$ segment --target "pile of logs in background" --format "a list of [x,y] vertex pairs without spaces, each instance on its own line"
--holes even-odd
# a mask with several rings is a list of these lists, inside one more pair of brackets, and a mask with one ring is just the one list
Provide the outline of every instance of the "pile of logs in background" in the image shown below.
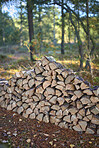
[[8,110],[12,110],[17,113],[20,114],[26,118],[36,119],[47,123],[53,123],[58,126],[75,130],[92,134],[96,133],[99,134],[99,87],[96,87],[93,89],[90,88],[90,85],[81,78],[76,76],[74,72],[65,68],[60,64],[56,62],[53,58],[48,57],[44,57],[40,60],[42,61],[37,61],[33,69],[29,71],[27,71],[17,72],[9,81],[4,83],[2,82],[0,85],[0,106],[5,108]]

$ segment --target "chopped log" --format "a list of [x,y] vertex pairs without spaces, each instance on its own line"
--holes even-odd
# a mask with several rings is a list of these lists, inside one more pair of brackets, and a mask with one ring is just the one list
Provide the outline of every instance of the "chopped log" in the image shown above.
[[63,81],[64,81],[64,79],[61,75],[57,75],[58,80]]
[[43,86],[44,90],[45,89],[50,85],[51,85],[51,81],[44,81]]
[[40,76],[36,76],[35,78],[37,81],[41,81],[45,79],[44,78],[41,74]]
[[35,85],[35,80],[34,79],[30,79],[28,83],[30,88],[33,87],[34,83]]
[[36,88],[36,93],[38,93],[43,94],[44,90],[42,87],[43,86],[38,86],[40,87]]
[[43,68],[46,70],[50,71],[51,70],[49,66],[50,65],[47,65]]
[[49,101],[50,103],[55,104],[56,104],[57,98],[57,96],[53,96]]
[[57,64],[54,62],[53,63],[49,63],[49,66],[51,70],[54,70],[58,68]]
[[61,74],[63,74],[61,75],[65,78],[69,75],[67,74],[71,74],[71,72],[70,72],[65,69],[64,69]]
[[23,87],[25,90],[28,90],[29,88],[28,84],[24,84]]
[[63,73],[62,72],[62,69],[56,69],[55,71],[59,74]]
[[57,85],[57,81],[56,80],[52,80],[51,87],[53,87]]
[[66,100],[62,97],[58,97],[60,98],[57,98],[57,100],[59,104],[59,106],[63,105],[65,101]]
[[49,62],[50,61],[46,58],[48,57],[43,57],[41,61],[43,66],[46,66]]
[[17,82],[17,84],[20,88],[22,86],[23,82],[23,80],[22,79],[18,79]]
[[47,71],[47,70],[43,72],[42,75],[45,76],[50,76],[51,75],[51,71]]
[[45,77],[46,80],[51,81],[52,80],[52,76],[49,76]]
[[74,74],[70,75],[65,79],[65,84],[72,83],[70,82],[74,80],[73,79],[75,78],[75,75]]
[[56,75],[57,75],[55,71],[52,71],[52,79],[56,79]]
[[81,84],[83,82],[77,78],[75,78],[73,84],[78,85],[76,84]]
[[74,94],[79,98],[83,95],[82,91],[78,90],[73,92],[75,93]]
[[40,81],[35,81],[35,85],[36,87],[42,84],[44,82]]
[[50,95],[46,97],[46,100],[50,100],[51,99],[53,95]]
[[88,84],[87,86],[83,81],[80,86],[81,89],[83,90],[89,88]]
[[35,75],[35,71],[33,71],[31,72],[32,78],[35,78],[36,74]]
[[62,81],[58,81],[57,84],[64,86],[65,86],[65,83]]
[[89,89],[87,89],[82,92],[88,95],[92,95],[93,94],[91,90]]
[[66,86],[66,90],[75,90],[75,88],[73,84],[67,84]]
[[23,80],[23,85],[29,82],[28,81],[27,79],[26,79]]
[[62,95],[62,92],[61,91],[56,89],[56,93],[55,91],[56,96],[58,96],[58,97]]
[[54,87],[62,91],[64,90],[64,87],[60,85],[56,85],[56,87]]
[[[75,85],[75,87],[78,91],[80,88],[80,86],[79,85]],[[74,83],[73,82],[73,84],[74,84]]]
[[37,102],[39,101],[39,98],[38,97],[34,95],[33,98],[34,101]]
[[56,94],[55,93],[54,89],[50,87],[47,87],[46,90],[49,96],[51,94],[52,95]]

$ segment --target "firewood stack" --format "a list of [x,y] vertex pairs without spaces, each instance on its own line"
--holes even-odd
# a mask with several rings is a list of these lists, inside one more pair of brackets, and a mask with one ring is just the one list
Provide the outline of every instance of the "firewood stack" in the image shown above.
[[47,123],[53,123],[61,127],[72,129],[76,131],[89,133],[92,134],[96,133],[99,134],[99,87],[97,87],[93,89],[92,90],[87,82],[86,82],[81,78],[76,76],[74,72],[65,68],[60,64],[56,62],[53,58],[48,57],[44,57],[40,60],[42,61],[37,61],[37,62],[32,70],[28,71],[17,72],[9,81],[0,85],[0,106],[6,108],[8,109],[6,110],[12,110],[17,113],[20,114],[26,118],[36,119]]

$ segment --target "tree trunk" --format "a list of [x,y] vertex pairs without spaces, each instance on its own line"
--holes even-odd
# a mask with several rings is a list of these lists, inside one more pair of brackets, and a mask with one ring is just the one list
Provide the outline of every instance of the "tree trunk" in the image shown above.
[[61,12],[62,16],[62,36],[61,49],[61,54],[64,54],[64,10],[63,12],[64,8],[63,10],[63,4],[64,0],[62,0]]
[[70,13],[69,16],[69,21],[68,19],[69,24],[68,28],[68,32],[69,44],[69,50],[70,48],[70,39],[71,35],[70,30]]
[[53,7],[53,43],[55,47],[56,43],[55,32],[55,31],[55,4]]
[[22,38],[22,20],[23,22],[22,13],[22,1],[21,4],[21,22],[20,35],[20,45],[21,47],[23,43]]
[[[32,0],[27,0],[27,5],[28,19],[29,33],[29,41],[31,44],[31,41],[34,37],[33,22],[33,19],[32,6],[33,5],[31,1]],[[34,61],[33,56],[34,49],[31,45],[30,48],[30,58],[33,62]]]
[[[89,52],[89,48],[91,47],[89,47],[90,43],[90,37],[89,24],[89,5],[88,4],[89,0],[86,0],[86,12],[87,26],[87,49]],[[85,67],[87,71],[88,67],[91,73],[91,64],[90,66],[91,59],[90,54],[86,61],[86,64]]]
[[39,5],[39,27],[40,39],[40,53],[41,55],[42,43],[42,27],[41,22],[42,24],[41,20],[42,21],[41,15],[41,11],[42,7],[41,9],[42,6]]

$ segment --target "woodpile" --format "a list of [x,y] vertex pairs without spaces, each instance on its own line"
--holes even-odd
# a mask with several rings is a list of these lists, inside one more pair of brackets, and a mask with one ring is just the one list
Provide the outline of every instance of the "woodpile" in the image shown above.
[[37,62],[32,70],[28,71],[17,72],[8,82],[6,81],[1,81],[0,84],[0,106],[5,108],[8,110],[12,110],[17,113],[22,115],[26,118],[36,119],[40,121],[43,121],[47,123],[53,123],[61,127],[72,129],[76,131],[84,132],[92,134],[96,133],[99,134],[99,87],[97,87],[93,89],[81,78],[76,76],[74,72],[71,70],[65,68],[60,64],[56,62],[53,58],[48,57],[44,57],[40,60],[42,61],[37,61]]

